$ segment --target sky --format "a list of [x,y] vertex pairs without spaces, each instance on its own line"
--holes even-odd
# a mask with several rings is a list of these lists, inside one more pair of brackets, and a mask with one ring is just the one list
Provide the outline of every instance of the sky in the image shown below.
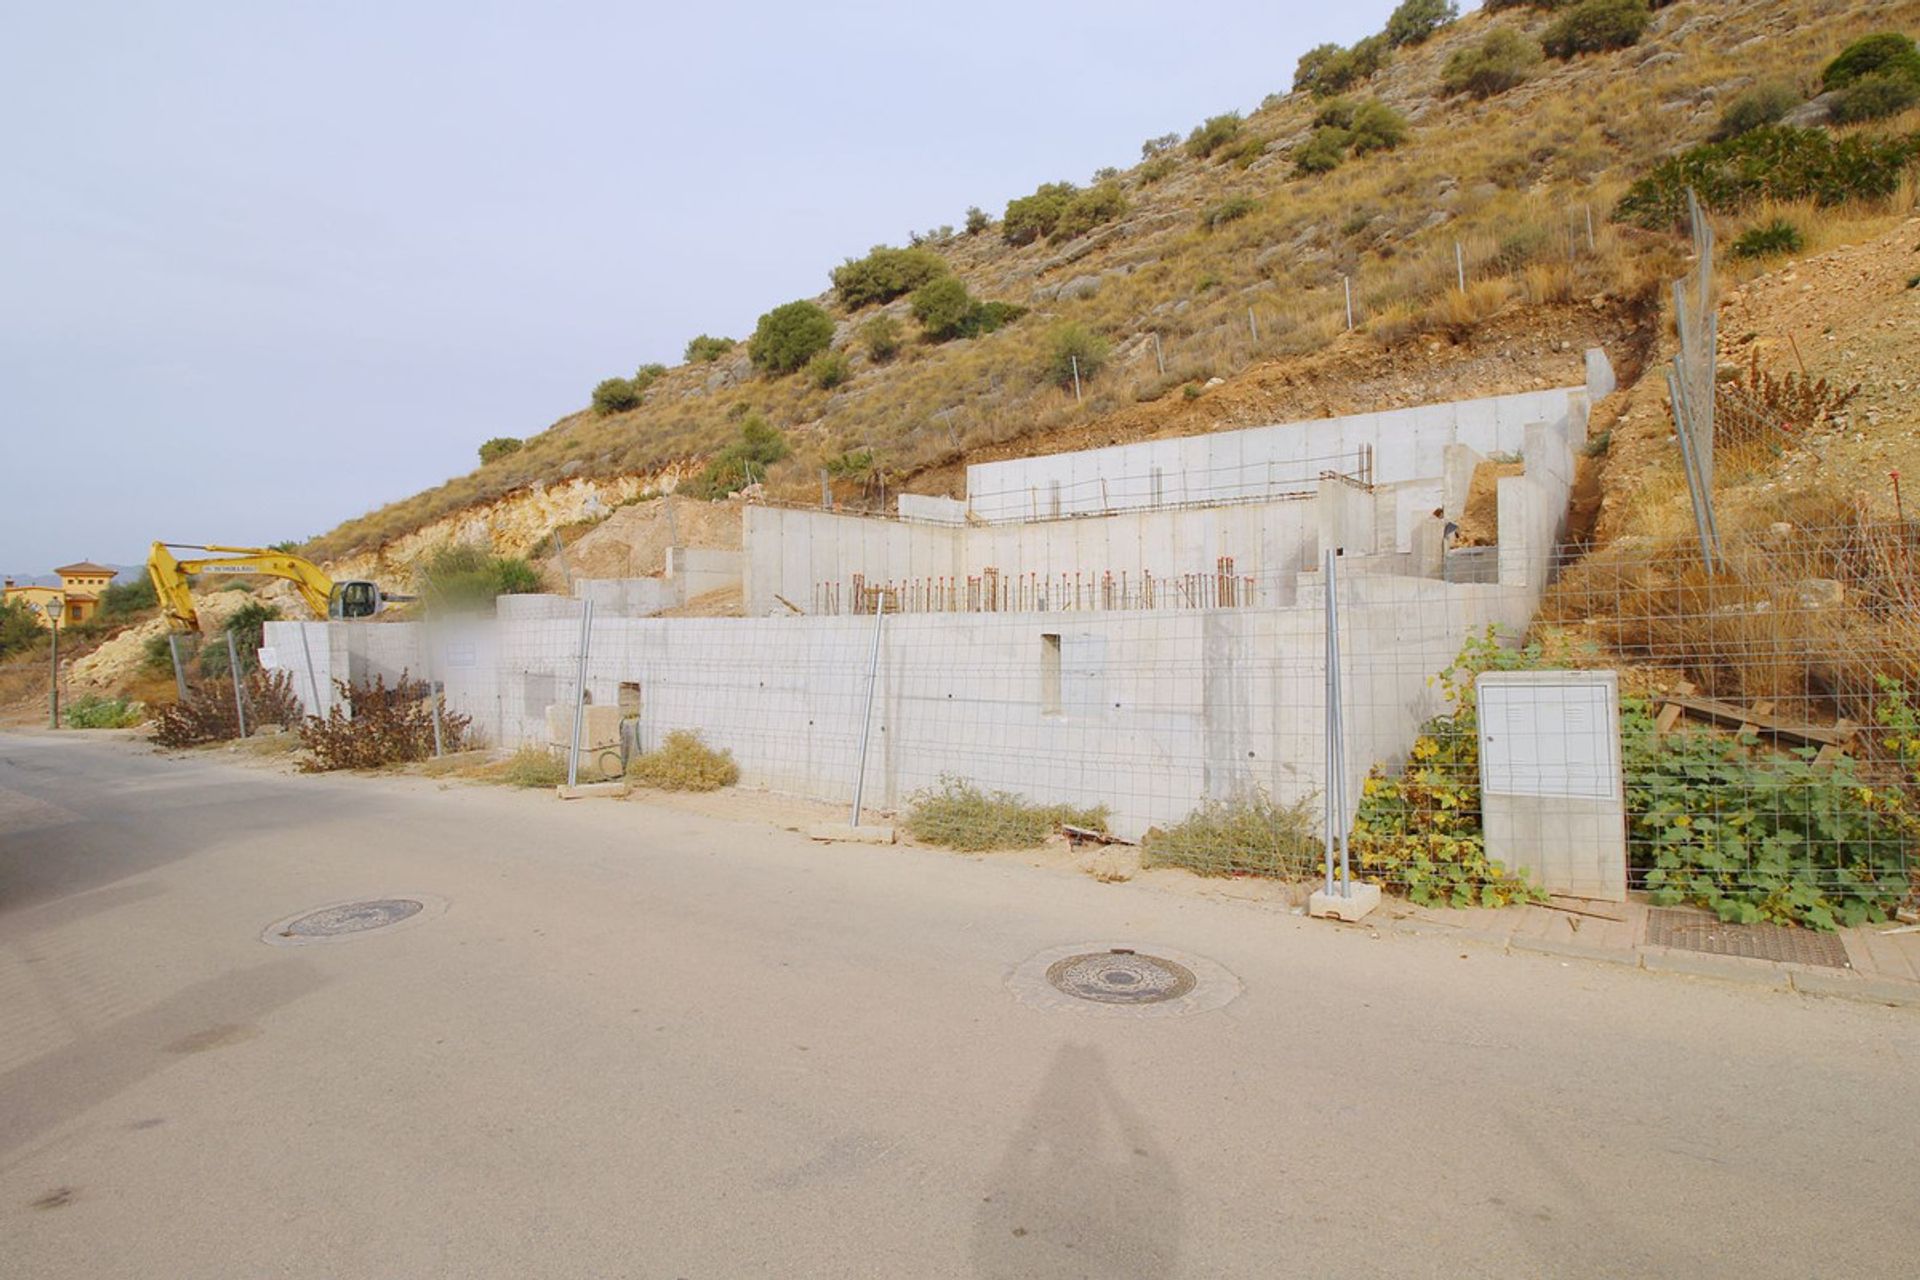
[[481,440],[533,434],[581,406],[594,382],[653,360],[675,365],[692,334],[746,335],[769,306],[821,292],[841,260],[1031,191],[1038,184],[1137,162],[1141,141],[1287,89],[1298,54],[1321,41],[1351,42],[1382,27],[1393,3],[969,3],[960,5],[540,3],[75,3],[0,9],[0,570],[36,573],[80,558],[137,564],[153,539],[254,545],[306,536],[472,469]]

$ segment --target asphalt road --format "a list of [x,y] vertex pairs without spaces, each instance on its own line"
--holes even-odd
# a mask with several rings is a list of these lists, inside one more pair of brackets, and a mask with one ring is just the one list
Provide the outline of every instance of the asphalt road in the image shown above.
[[[1920,1262],[1920,1020],[1905,1012],[1543,957],[1509,956],[1307,921],[1260,907],[919,850],[811,845],[794,834],[647,806],[397,780],[286,777],[215,757],[161,759],[130,743],[0,734],[0,1274],[8,1277],[1463,1276],[1828,1276],[1913,1274]],[[1113,939],[1211,958],[1244,984],[1227,1006],[1178,1018],[1091,1017],[1030,1007],[1009,993],[1015,966],[1049,947]],[[413,893],[429,907],[402,927],[319,946],[266,945],[267,926],[313,906]]]

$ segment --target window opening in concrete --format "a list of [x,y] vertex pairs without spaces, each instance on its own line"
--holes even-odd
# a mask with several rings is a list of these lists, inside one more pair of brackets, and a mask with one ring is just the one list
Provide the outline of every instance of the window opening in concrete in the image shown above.
[[640,683],[636,681],[624,681],[619,683],[618,698],[618,707],[622,719],[634,719],[640,716],[642,708],[642,696]]
[[1041,666],[1041,710],[1043,714],[1060,714],[1062,710],[1062,693],[1061,636],[1056,633],[1042,633],[1041,638],[1042,643]]

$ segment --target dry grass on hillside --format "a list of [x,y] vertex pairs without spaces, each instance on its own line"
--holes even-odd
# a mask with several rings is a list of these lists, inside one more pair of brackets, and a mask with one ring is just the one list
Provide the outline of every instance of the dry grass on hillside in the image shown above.
[[[1275,99],[1248,117],[1242,135],[1269,143],[1248,169],[1179,155],[1155,182],[1141,166],[1121,177],[1131,208],[1122,219],[1062,245],[1006,246],[993,231],[935,244],[977,296],[1030,306],[1033,313],[993,335],[935,345],[911,340],[890,363],[871,363],[852,336],[874,309],[837,316],[855,376],[829,392],[802,376],[756,377],[740,348],[719,361],[670,370],[636,410],[601,418],[584,411],[562,419],[505,459],[342,526],[312,544],[322,556],[374,545],[467,505],[557,476],[645,473],[711,452],[736,434],[742,416],[756,411],[787,433],[794,451],[769,477],[775,494],[810,496],[820,467],[848,451],[871,446],[895,481],[980,452],[1094,425],[1143,404],[1184,400],[1209,379],[1335,347],[1347,328],[1343,276],[1353,280],[1356,325],[1375,350],[1392,351],[1414,341],[1456,343],[1515,310],[1603,297],[1618,303],[1655,298],[1680,261],[1676,238],[1614,227],[1606,215],[1626,184],[1658,157],[1708,134],[1726,94],[1770,76],[1805,82],[1852,37],[1889,26],[1920,27],[1920,3],[1698,0],[1661,9],[1640,47],[1543,67],[1532,82],[1485,102],[1439,97],[1439,69],[1450,53],[1499,23],[1537,30],[1547,19],[1529,10],[1470,15],[1397,59],[1353,97],[1379,97],[1406,113],[1415,129],[1404,147],[1348,161],[1328,175],[1293,177],[1292,156],[1319,105],[1301,93]],[[1038,373],[1050,331],[1069,321],[1105,335],[1113,357],[1079,402]],[[1209,226],[1202,213],[1238,196],[1255,204],[1243,217]],[[1818,245],[1835,212],[1802,213]],[[1456,242],[1470,282],[1457,289]]]

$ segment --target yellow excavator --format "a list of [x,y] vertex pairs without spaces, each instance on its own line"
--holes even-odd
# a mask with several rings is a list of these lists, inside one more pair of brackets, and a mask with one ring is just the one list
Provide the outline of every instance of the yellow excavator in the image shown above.
[[[289,580],[316,616],[333,620],[354,620],[373,617],[392,603],[411,601],[417,597],[382,592],[375,583],[359,580],[335,582],[314,563],[292,553],[260,548],[153,542],[147,566],[161,608],[175,628],[198,631],[198,620],[188,583],[192,575],[256,575]],[[205,557],[181,559],[172,554],[176,549],[220,554]]]

